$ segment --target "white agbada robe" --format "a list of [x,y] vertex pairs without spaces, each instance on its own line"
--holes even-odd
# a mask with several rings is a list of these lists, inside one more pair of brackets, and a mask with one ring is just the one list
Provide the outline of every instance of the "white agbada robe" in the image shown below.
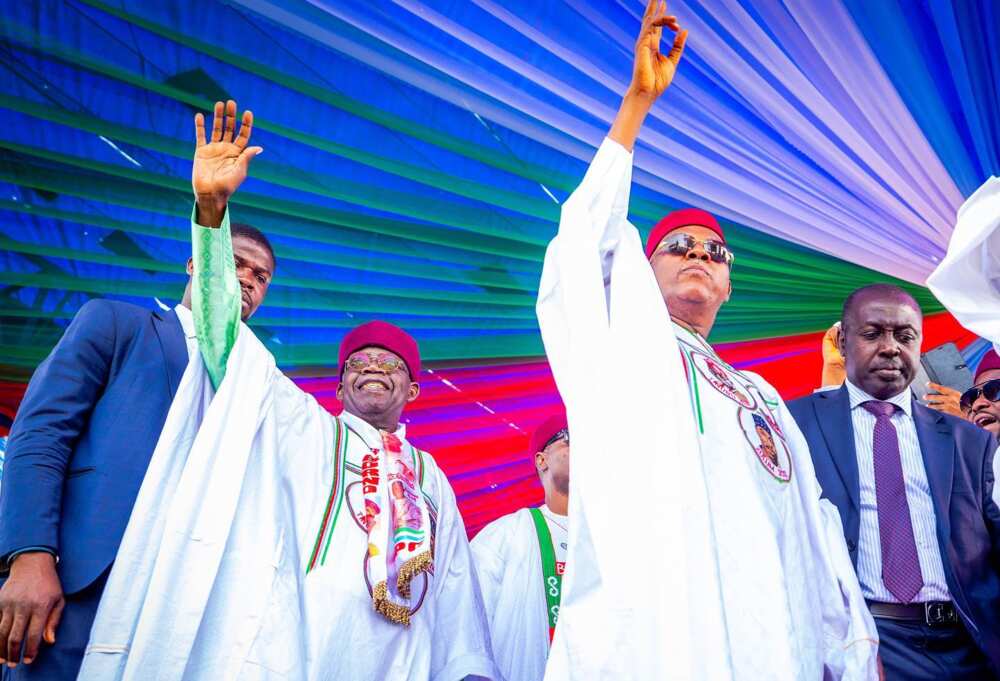
[[758,376],[733,370],[702,339],[672,324],[635,228],[626,221],[633,155],[612,140],[604,141],[580,186],[563,206],[559,231],[546,253],[537,309],[547,354],[568,413],[574,451],[568,558],[559,621],[545,679],[876,679],[876,631],[861,594],[836,510],[820,494],[806,442],[776,391]]
[[[937,298],[962,326],[992,343],[995,350],[1000,353],[1000,178],[991,177],[961,206],[957,214],[957,220],[945,257],[928,278],[927,285]],[[1000,456],[994,456],[995,478],[1000,479]],[[994,498],[1000,505],[1000,484],[994,487]]]
[[[521,509],[489,523],[472,539],[471,546],[488,620],[494,657],[500,671],[508,681],[542,681],[549,650],[549,624],[539,541],[534,521],[529,509]],[[542,511],[551,535],[556,561],[565,564],[567,517],[557,515],[543,505]]]
[[[419,462],[416,471],[431,517],[435,569],[433,577],[417,576],[412,585],[414,609],[408,628],[388,621],[374,610],[364,567],[369,537],[363,525],[364,503],[361,481],[362,457],[383,445],[379,431],[360,418],[346,412],[339,417],[347,432],[345,498],[325,556],[305,577],[305,598],[312,665],[323,672],[318,678],[341,679],[459,680],[469,676],[499,679],[488,643],[488,630],[465,529],[449,482],[428,453],[416,450]],[[312,512],[304,516],[298,535],[299,546],[315,547],[332,480],[332,456],[302,462],[312,468],[304,473],[327,482],[325,490],[313,485],[309,491],[322,493],[311,503]],[[394,434],[402,441],[404,453],[409,448],[403,424]],[[302,401],[316,402],[300,391]],[[327,536],[319,540],[325,546]]]
[[938,299],[964,327],[993,343],[995,348],[1000,348],[1000,178],[991,177],[958,210],[956,223],[945,257],[927,279],[927,285]]
[[[413,449],[420,487],[431,512],[434,573],[414,579],[410,627],[390,622],[375,612],[364,569],[368,535],[355,520],[364,507],[358,483],[362,456],[384,445],[377,430],[351,414],[334,417],[279,371],[272,356],[247,326],[237,321],[239,333],[218,335],[236,339],[224,367],[207,368],[202,353],[192,353],[142,485],[100,603],[79,677],[80,681],[205,681],[267,679],[397,679],[403,681],[457,681],[466,677],[498,679],[489,646],[488,631],[464,526],[451,487],[429,454]],[[227,221],[222,229],[199,232],[208,258],[233,266]],[[214,304],[226,296],[212,285],[235,280],[234,272],[217,267],[202,300]],[[343,494],[333,494],[336,473],[343,473]],[[337,524],[328,523],[327,508],[340,507]],[[209,375],[224,376],[214,397]],[[405,428],[396,431],[406,452]],[[206,255],[195,248],[196,260]]]

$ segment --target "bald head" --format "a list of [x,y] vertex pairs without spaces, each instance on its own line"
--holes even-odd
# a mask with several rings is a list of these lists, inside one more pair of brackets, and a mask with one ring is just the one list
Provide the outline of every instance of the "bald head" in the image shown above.
[[841,321],[842,325],[847,323],[855,309],[865,302],[872,300],[878,301],[888,304],[907,306],[913,309],[922,320],[922,310],[915,297],[900,287],[895,285],[883,283],[878,283],[865,286],[857,289],[847,296],[843,304]]
[[844,304],[838,344],[845,361],[847,377],[852,383],[877,399],[884,400],[899,394],[908,388],[914,377],[919,363],[922,337],[922,311],[914,297],[899,287],[887,284],[876,284],[861,288],[850,294]]

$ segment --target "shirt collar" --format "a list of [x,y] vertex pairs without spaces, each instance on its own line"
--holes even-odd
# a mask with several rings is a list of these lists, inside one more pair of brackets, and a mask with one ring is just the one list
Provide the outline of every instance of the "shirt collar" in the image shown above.
[[195,338],[196,336],[192,311],[182,304],[177,304],[173,309],[177,315],[184,334],[188,338]]
[[[344,410],[340,416],[347,426],[356,432],[371,446],[381,447],[382,438],[379,430],[360,417]],[[394,433],[401,440],[406,441],[406,426],[401,421]]]
[[863,403],[869,401],[882,401],[891,403],[896,405],[908,416],[912,416],[912,392],[909,387],[897,395],[885,400],[878,400],[862,389],[856,386],[849,380],[845,380],[845,384],[847,388],[850,399],[850,406],[852,411]]

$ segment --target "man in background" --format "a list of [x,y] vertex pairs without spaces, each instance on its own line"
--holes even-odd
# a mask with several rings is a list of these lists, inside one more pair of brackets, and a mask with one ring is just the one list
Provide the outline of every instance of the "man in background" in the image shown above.
[[966,419],[987,430],[996,437],[1000,437],[1000,359],[995,350],[990,349],[982,358],[976,370],[973,387],[961,395],[960,404],[962,412]]
[[994,484],[992,462],[997,440],[990,434],[962,420],[921,405],[909,389],[920,360],[923,315],[914,297],[894,285],[878,284],[856,290],[845,300],[837,345],[845,360],[846,382],[837,390],[818,392],[788,404],[806,438],[823,492],[837,507],[842,519],[847,545],[879,634],[879,653],[889,679],[991,679],[1000,667],[1000,512],[992,496]]
[[543,487],[545,500],[541,507],[524,508],[493,521],[480,531],[471,543],[472,551],[489,625],[495,660],[506,679],[525,681],[542,681],[549,649],[557,623],[563,574],[565,570],[568,535],[568,507],[570,456],[569,434],[565,412],[562,408],[559,413],[546,419],[532,433],[529,447],[535,468]]

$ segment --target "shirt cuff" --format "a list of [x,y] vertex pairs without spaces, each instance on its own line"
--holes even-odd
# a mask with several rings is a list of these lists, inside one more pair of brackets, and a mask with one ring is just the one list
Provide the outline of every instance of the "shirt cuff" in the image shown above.
[[229,218],[228,206],[225,208],[221,223],[218,228],[208,227],[197,222],[197,210],[198,206],[196,201],[192,204],[191,221],[192,225],[207,230],[225,229],[228,230],[230,217]]
[[11,566],[16,558],[24,553],[39,552],[48,553],[54,557],[57,563],[60,560],[56,551],[50,547],[44,546],[30,546],[15,550],[8,554],[0,563],[0,572],[5,574],[9,572]]

